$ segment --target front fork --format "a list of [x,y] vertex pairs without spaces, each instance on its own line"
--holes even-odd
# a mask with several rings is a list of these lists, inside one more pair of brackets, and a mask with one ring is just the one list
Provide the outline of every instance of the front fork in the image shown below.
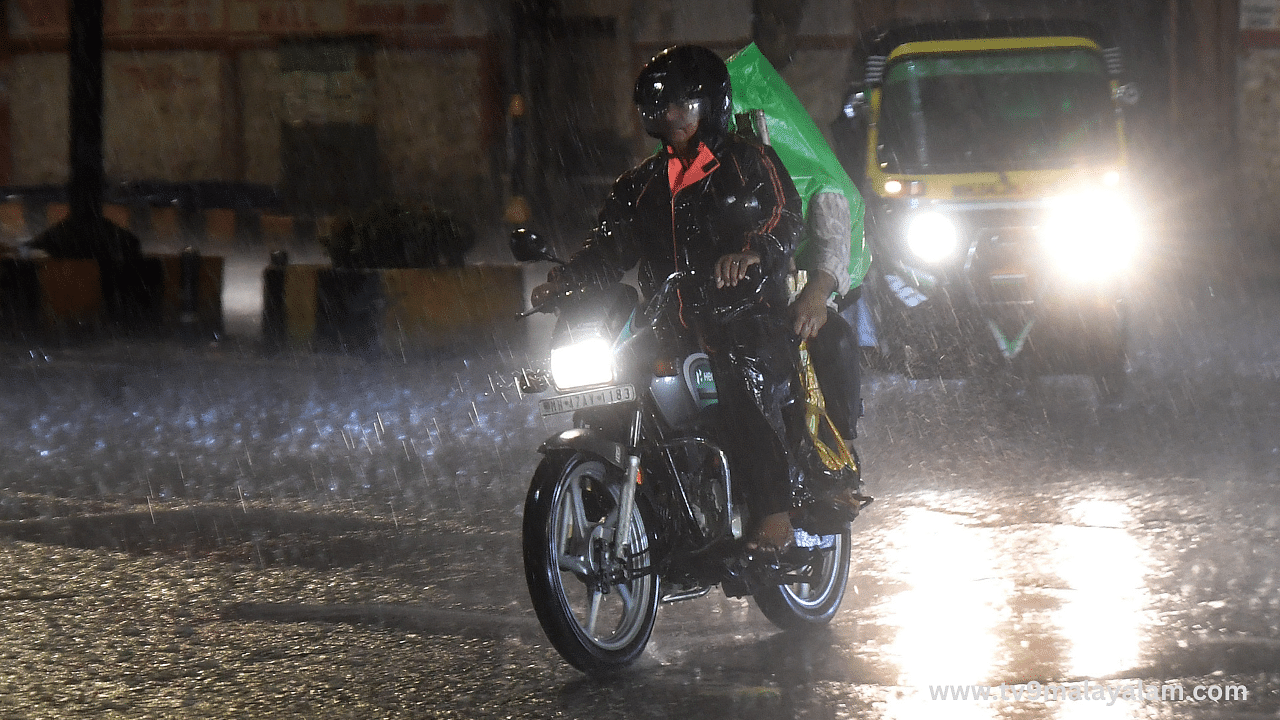
[[615,539],[614,548],[616,558],[625,563],[630,557],[632,517],[635,507],[636,490],[640,482],[640,456],[636,454],[640,440],[641,427],[643,415],[641,407],[638,405],[633,416],[629,436],[629,446],[633,454],[628,456],[626,478],[621,490],[620,507],[617,527],[614,534]]

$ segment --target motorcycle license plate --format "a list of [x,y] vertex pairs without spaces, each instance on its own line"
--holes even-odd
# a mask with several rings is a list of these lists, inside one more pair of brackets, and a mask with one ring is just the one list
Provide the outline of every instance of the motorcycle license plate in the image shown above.
[[552,398],[542,399],[540,403],[540,411],[543,416],[558,414],[593,407],[609,405],[622,402],[632,401],[636,399],[636,393],[633,385],[629,384],[596,389]]

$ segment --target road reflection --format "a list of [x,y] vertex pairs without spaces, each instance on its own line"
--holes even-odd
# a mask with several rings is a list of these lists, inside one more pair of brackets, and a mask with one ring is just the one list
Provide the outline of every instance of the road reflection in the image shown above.
[[1138,667],[1143,642],[1151,626],[1148,610],[1151,601],[1144,583],[1145,570],[1152,566],[1152,560],[1128,528],[1134,521],[1127,507],[1115,500],[1085,499],[1068,508],[1070,523],[1053,527],[1054,548],[1051,557],[1046,558],[1067,589],[1066,601],[1054,617],[1062,634],[1069,642],[1069,650],[1063,673],[1067,677],[1103,677]]
[[[920,507],[906,508],[901,523],[891,531],[885,558],[886,568],[906,585],[902,591],[885,599],[885,619],[895,632],[885,656],[898,665],[898,685],[914,691],[888,694],[885,718],[912,720],[938,717],[940,702],[929,697],[929,685],[972,685],[994,681],[999,641],[995,629],[1007,612],[1008,580],[1001,580],[996,545],[989,529],[974,527],[967,516]],[[951,701],[946,703],[945,716],[959,720],[995,717],[993,705]],[[934,497],[928,497],[925,504],[947,506]]]
[[889,655],[899,666],[899,684],[920,687],[936,683],[981,683],[993,679],[998,638],[993,630],[1007,610],[1008,582],[1000,580],[999,559],[989,530],[967,526],[964,516],[922,508],[909,508],[887,547],[886,564],[908,587],[887,601],[887,620],[896,630]]
[[[883,657],[897,667],[897,689],[887,693],[883,717],[904,720],[931,718],[992,718],[1012,715],[1051,718],[1123,718],[1141,710],[1141,703],[1082,698],[1079,692],[1067,694],[1070,684],[1119,677],[1139,666],[1155,621],[1144,575],[1153,560],[1132,531],[1135,520],[1124,503],[1104,498],[1085,498],[1067,504],[1000,508],[991,515],[960,495],[928,493],[917,497],[889,530],[885,544],[886,594],[877,610],[884,628]],[[989,699],[957,698],[955,693],[990,688]]]

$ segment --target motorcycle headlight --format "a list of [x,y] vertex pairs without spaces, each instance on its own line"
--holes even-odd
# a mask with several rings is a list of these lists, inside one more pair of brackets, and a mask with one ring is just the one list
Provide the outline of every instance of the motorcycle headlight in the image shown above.
[[1041,232],[1042,242],[1049,257],[1059,272],[1081,280],[1110,278],[1126,270],[1133,260],[1139,240],[1139,224],[1132,208],[1120,193],[1099,191],[1057,199]]
[[959,242],[958,232],[954,223],[947,217],[937,212],[925,212],[915,216],[908,222],[906,238],[909,249],[922,260],[932,263],[946,259],[956,252]]
[[612,347],[604,338],[591,338],[568,345],[559,347],[552,350],[549,361],[552,380],[558,389],[564,390],[605,384],[613,381],[614,376]]

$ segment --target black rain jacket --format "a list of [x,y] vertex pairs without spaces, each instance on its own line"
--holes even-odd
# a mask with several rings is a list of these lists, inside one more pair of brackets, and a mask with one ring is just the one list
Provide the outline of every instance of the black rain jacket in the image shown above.
[[[785,277],[803,225],[800,200],[792,182],[773,150],[735,135],[721,135],[702,142],[699,155],[680,177],[681,163],[663,149],[617,179],[587,243],[553,277],[574,284],[605,284],[617,282],[625,272],[639,264],[639,284],[646,297],[674,270],[690,270],[710,277],[717,259],[728,253],[751,251],[760,255],[765,276],[764,303],[780,312],[786,307]],[[713,303],[723,293],[722,303],[735,301],[733,288],[708,295]]]
[[599,216],[598,224],[582,248],[562,267],[552,271],[550,279],[576,285],[611,284],[638,264],[638,281],[646,297],[673,271],[685,269],[712,279],[716,261],[725,254],[749,251],[761,256],[764,275],[759,296],[747,282],[734,288],[714,289],[709,281],[703,302],[681,296],[681,319],[691,328],[710,358],[722,409],[734,431],[724,441],[753,513],[760,515],[784,511],[806,501],[805,474],[799,461],[809,436],[803,429],[803,391],[798,372],[798,340],[791,327],[785,279],[802,226],[800,198],[790,178],[772,149],[732,134],[701,138],[698,158],[686,165],[664,149],[618,178]]

